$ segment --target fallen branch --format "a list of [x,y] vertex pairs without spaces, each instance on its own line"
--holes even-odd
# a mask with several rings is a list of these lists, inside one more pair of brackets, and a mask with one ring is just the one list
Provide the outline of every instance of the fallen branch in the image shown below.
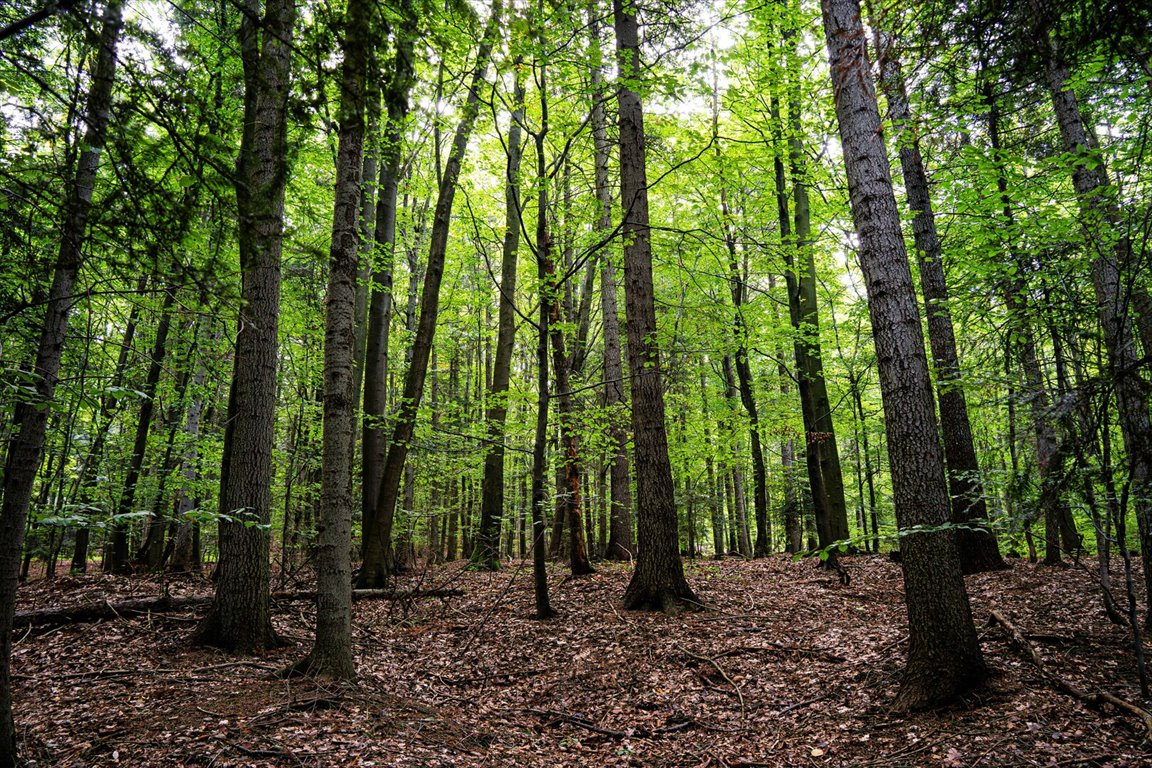
[[740,686],[728,675],[715,658],[699,655],[690,651],[685,650],[684,653],[696,660],[710,664],[725,681],[731,686],[735,693],[739,702],[741,714],[741,720],[746,719],[746,707],[744,697]]
[[[149,613],[165,613],[210,604],[214,598],[210,595],[183,596],[177,597],[165,596],[113,603],[105,601],[58,608],[16,612],[14,626],[18,628],[54,626],[95,621]],[[462,596],[464,592],[458,589],[435,589],[402,591],[392,590],[365,589],[352,591],[352,600],[382,599],[387,600],[407,600],[431,597],[451,597]],[[298,591],[294,592],[276,592],[271,594],[272,599],[283,602],[316,600],[316,591]]]
[[683,720],[655,729],[639,728],[626,731],[618,731],[604,728],[593,723],[583,716],[578,714],[572,714],[550,710],[526,709],[525,711],[536,716],[570,724],[580,727],[598,734],[618,739],[631,738],[650,738],[680,731],[692,726],[696,722],[690,719]]
[[1054,687],[1090,707],[1098,710],[1104,703],[1134,715],[1140,719],[1144,729],[1143,748],[1152,748],[1152,713],[1137,705],[1106,692],[1087,692],[1076,687],[1071,683],[1051,672],[1037,651],[1024,634],[998,610],[991,609],[989,623],[999,624],[1008,635],[1011,641],[1051,683]]

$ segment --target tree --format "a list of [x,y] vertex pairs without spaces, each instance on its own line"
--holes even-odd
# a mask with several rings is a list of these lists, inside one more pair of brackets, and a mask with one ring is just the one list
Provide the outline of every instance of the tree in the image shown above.
[[1005,568],[995,536],[987,526],[988,511],[981,482],[949,305],[948,291],[943,265],[943,253],[931,201],[928,182],[914,125],[895,39],[881,28],[894,23],[884,18],[873,32],[881,61],[880,81],[896,136],[908,207],[915,213],[912,224],[922,293],[927,317],[928,336],[936,373],[936,387],[942,438],[952,505],[951,520],[958,524],[957,537],[962,570],[967,574]]
[[352,653],[351,568],[352,513],[354,504],[352,490],[355,423],[355,339],[361,187],[363,166],[368,59],[373,55],[372,38],[373,5],[370,0],[349,0],[345,14],[335,194],[326,307],[324,351],[323,452],[322,485],[316,548],[317,594],[316,638],[310,653],[293,667],[293,671],[342,680],[355,679],[356,671]]
[[954,536],[945,528],[950,518],[943,459],[936,434],[929,373],[914,289],[889,172],[858,0],[822,0],[822,13],[852,212],[860,244],[859,259],[865,279],[886,420],[890,464],[899,470],[893,472],[893,491],[898,524],[904,530],[918,525],[938,529],[905,534],[901,547],[909,628],[909,657],[895,706],[908,711],[942,704],[983,681],[986,672],[961,572]]
[[73,285],[82,263],[92,197],[107,135],[116,67],[116,50],[122,25],[122,0],[109,0],[104,7],[91,72],[91,79],[84,116],[83,150],[79,154],[63,211],[63,221],[51,288],[46,303],[44,319],[32,372],[34,393],[17,403],[13,419],[15,434],[8,443],[3,476],[3,499],[0,503],[0,768],[18,765],[16,734],[12,715],[11,676],[12,631],[18,576],[27,517],[37,470],[41,462],[50,411],[53,406],[67,330],[68,318],[73,302]]
[[437,320],[440,287],[443,277],[453,202],[464,156],[479,109],[481,87],[487,72],[493,45],[500,26],[503,9],[501,0],[495,0],[479,46],[466,99],[440,183],[433,223],[418,323],[412,345],[412,357],[405,377],[397,421],[385,460],[377,502],[370,525],[366,530],[363,562],[355,583],[361,588],[381,588],[393,567],[391,539],[395,507],[399,496],[401,479],[424,387]]
[[521,59],[514,62],[514,79],[512,111],[507,141],[507,164],[505,190],[505,229],[502,246],[501,279],[499,289],[497,341],[486,415],[486,430],[489,443],[485,449],[480,520],[476,538],[476,546],[471,556],[472,566],[495,571],[499,566],[499,534],[505,506],[504,478],[505,470],[505,427],[508,409],[507,404],[515,340],[516,322],[515,310],[516,276],[520,235],[520,168],[523,151],[522,128],[524,117],[524,85]]
[[243,653],[253,653],[280,645],[271,623],[269,604],[270,566],[269,562],[272,462],[276,401],[281,252],[283,239],[285,187],[288,173],[287,132],[287,99],[290,80],[295,3],[290,0],[267,0],[262,9],[259,0],[247,0],[242,9],[238,35],[244,74],[244,121],[235,180],[242,290],[222,462],[219,511],[220,556],[214,602],[193,635],[194,642]]
[[631,86],[642,79],[637,17],[630,0],[612,0],[619,70],[618,95],[622,224],[628,351],[631,373],[631,408],[637,490],[637,560],[624,600],[626,608],[661,610],[670,614],[700,604],[685,578],[679,555],[674,486],[668,452],[660,363],[657,339],[648,204],[643,107],[639,94]]

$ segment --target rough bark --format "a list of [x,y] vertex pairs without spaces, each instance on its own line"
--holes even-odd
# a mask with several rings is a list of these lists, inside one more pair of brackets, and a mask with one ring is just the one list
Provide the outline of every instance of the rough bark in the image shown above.
[[104,9],[85,112],[86,132],[63,212],[62,235],[34,366],[34,396],[17,404],[13,418],[14,434],[7,447],[3,481],[3,499],[0,503],[0,767],[17,766],[19,758],[12,714],[11,672],[12,630],[21,551],[36,472],[42,458],[50,408],[54,398],[73,295],[73,285],[82,261],[87,221],[102,150],[105,145],[116,64],[116,48],[122,24],[122,1],[109,0]]
[[358,263],[358,235],[364,155],[366,76],[371,49],[372,0],[349,0],[346,8],[333,217],[326,304],[324,355],[322,477],[315,552],[317,583],[315,642],[309,654],[294,666],[294,671],[341,680],[356,678],[351,635],[351,529],[354,501],[352,492],[355,424],[355,339]]
[[412,347],[412,357],[406,375],[395,427],[387,451],[377,501],[370,525],[365,534],[363,563],[357,577],[357,586],[364,588],[383,586],[394,564],[391,549],[392,527],[404,468],[424,387],[439,308],[439,291],[443,277],[454,196],[463,158],[479,111],[481,87],[487,72],[493,46],[499,29],[503,8],[501,0],[495,0],[477,54],[468,93],[441,181],[435,210],[417,328]]
[[[946,525],[949,521],[949,501],[942,454],[937,439],[930,380],[915,293],[892,186],[857,0],[822,0],[822,11],[837,115],[848,181],[850,201],[860,245],[859,257],[866,283],[886,424],[897,523],[901,527]],[[909,658],[895,706],[907,710],[941,705],[983,681],[986,672],[960,567],[954,536],[944,531],[909,534],[902,540],[904,582],[909,621]]]
[[507,142],[508,153],[505,190],[505,229],[502,252],[497,339],[486,417],[486,429],[489,442],[484,459],[481,516],[476,538],[476,547],[471,556],[471,565],[487,570],[497,570],[499,566],[499,536],[505,508],[505,429],[512,360],[515,343],[516,317],[515,309],[516,279],[520,233],[520,168],[523,151],[522,128],[524,117],[524,85],[520,67],[516,67],[512,113]]
[[194,633],[194,642],[243,653],[256,653],[280,644],[271,624],[268,601],[272,458],[275,422],[281,253],[284,221],[284,195],[287,176],[287,96],[289,92],[295,3],[290,0],[268,0],[262,9],[258,0],[247,0],[241,16],[239,35],[245,82],[244,122],[236,178],[242,291],[221,471],[219,560],[215,598],[209,612]]
[[661,371],[656,336],[656,322],[648,209],[643,111],[640,95],[627,85],[642,79],[637,18],[633,8],[625,5],[625,0],[613,0],[617,53],[621,76],[618,92],[622,225],[628,349],[631,377],[632,421],[637,487],[637,532],[638,554],[633,574],[623,600],[629,609],[651,609],[674,612],[700,604],[685,578],[678,550],[677,514],[667,441]]
[[956,534],[963,573],[976,573],[1006,568],[993,533],[984,522],[988,516],[962,380],[962,375],[950,311],[941,244],[930,199],[928,180],[914,127],[905,83],[897,50],[890,35],[877,28],[875,32],[876,46],[880,53],[880,83],[886,99],[898,149],[908,207],[913,211],[913,232],[931,352],[935,369],[937,402],[952,507],[951,518],[954,523],[965,525],[977,520],[976,527],[958,528]]
[[[1152,610],[1152,467],[1152,420],[1149,416],[1147,385],[1140,374],[1148,365],[1142,365],[1137,349],[1135,327],[1128,313],[1131,301],[1125,276],[1133,268],[1132,245],[1121,218],[1105,164],[1085,126],[1076,96],[1069,84],[1069,72],[1054,38],[1042,25],[1038,30],[1049,90],[1065,150],[1074,158],[1072,171],[1073,185],[1079,199],[1081,221],[1087,243],[1095,252],[1091,272],[1098,313],[1108,357],[1108,367],[1115,385],[1119,424],[1129,465],[1130,496],[1134,501],[1143,562],[1147,605]],[[1040,0],[1032,0],[1032,8],[1039,24],[1044,25],[1046,5]],[[1146,620],[1146,632],[1152,620]]]

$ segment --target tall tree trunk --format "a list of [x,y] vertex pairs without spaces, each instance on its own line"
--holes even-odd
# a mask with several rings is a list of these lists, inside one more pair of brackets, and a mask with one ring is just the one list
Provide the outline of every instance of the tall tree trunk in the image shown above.
[[520,197],[520,170],[523,146],[522,136],[525,90],[521,66],[516,66],[512,113],[507,142],[508,153],[505,190],[505,229],[502,254],[496,350],[486,416],[487,445],[484,458],[481,513],[475,549],[471,556],[472,566],[486,570],[497,570],[499,566],[499,536],[505,508],[505,429],[513,352],[515,347],[516,314],[515,308],[521,208]]
[[[753,379],[748,356],[749,349],[748,330],[743,313],[747,290],[741,270],[734,227],[728,201],[726,185],[721,167],[719,174],[720,191],[719,198],[721,221],[728,258],[728,282],[734,310],[733,330],[735,345],[734,360],[741,402],[748,416],[753,468],[753,495],[756,532],[753,556],[757,558],[767,556],[771,549],[771,528],[768,511],[767,478],[760,428],[760,420],[753,389]],[[717,85],[712,99],[712,127],[716,161],[723,164],[718,130],[719,110],[719,89]]]
[[469,89],[440,186],[433,224],[417,329],[412,346],[412,358],[406,376],[396,424],[385,461],[378,498],[369,528],[365,532],[364,561],[357,577],[357,585],[362,588],[378,588],[383,586],[393,566],[391,543],[394,512],[399,495],[402,475],[423,391],[439,308],[439,291],[443,276],[454,196],[462,162],[480,106],[480,91],[486,75],[493,45],[501,25],[502,0],[494,0],[490,16],[480,43]]
[[[404,0],[402,7],[404,14],[397,36],[396,52],[392,60],[392,72],[384,95],[387,113],[381,151],[379,190],[375,211],[372,286],[369,304],[363,397],[361,506],[362,530],[366,533],[371,529],[378,498],[387,446],[383,420],[386,412],[389,368],[388,355],[393,297],[393,273],[395,261],[397,206],[404,124],[409,110],[409,93],[415,80],[413,55],[416,22],[411,0]],[[366,534],[361,541],[362,553],[367,543]]]
[[[834,542],[849,538],[843,480],[829,396],[823,369],[813,240],[811,233],[807,170],[801,136],[802,129],[798,86],[793,86],[789,92],[787,137],[789,169],[792,177],[793,218],[789,214],[789,199],[783,158],[778,155],[774,159],[778,213],[786,267],[785,280],[788,293],[789,312],[794,332],[794,353],[797,371],[797,383],[805,432],[805,457],[810,486],[819,547],[828,547]],[[778,108],[773,100],[773,109],[777,123],[784,130]],[[785,36],[790,42],[790,58],[795,45],[795,35],[790,32]],[[834,550],[830,550],[829,563],[834,563]]]
[[874,33],[880,60],[880,84],[886,100],[898,150],[908,207],[914,212],[912,224],[930,346],[936,373],[936,392],[951,501],[951,521],[961,526],[956,533],[962,571],[969,574],[1007,568],[1000,554],[996,539],[986,522],[988,514],[975,451],[948,300],[948,292],[942,260],[942,250],[929,193],[928,181],[914,127],[898,51],[890,35],[876,26]]
[[[609,537],[604,556],[607,560],[628,561],[636,555],[633,536],[629,456],[627,446],[627,430],[624,423],[626,402],[620,340],[616,271],[611,254],[606,254],[601,261],[601,307],[603,318],[604,348],[604,406],[606,411],[609,459],[610,493]],[[610,142],[608,137],[601,50],[600,11],[594,1],[589,8],[592,65],[591,70],[592,95],[591,124],[593,141],[595,187],[599,205],[599,216],[596,223],[597,232],[604,238],[612,231],[612,195],[609,178]]]
[[221,472],[219,512],[223,515],[219,524],[220,556],[214,602],[194,634],[194,642],[244,653],[259,652],[280,644],[271,624],[269,604],[270,568],[269,564],[272,463],[276,402],[280,266],[284,221],[284,194],[288,172],[287,149],[287,97],[289,92],[295,3],[287,0],[247,0],[242,10],[239,34],[245,81],[244,121],[236,178],[242,292]]
[[12,715],[11,670],[12,632],[16,592],[25,527],[37,469],[42,460],[48,417],[55,393],[73,296],[73,285],[82,260],[87,221],[102,150],[105,144],[116,63],[116,48],[122,24],[122,0],[109,0],[104,8],[85,113],[86,129],[74,176],[64,209],[62,235],[33,371],[35,396],[17,404],[13,418],[14,437],[8,443],[3,480],[3,499],[0,503],[0,768],[18,765],[16,734]]
[[1130,299],[1125,286],[1125,273],[1133,268],[1132,245],[1124,226],[1103,160],[1085,126],[1076,96],[1069,84],[1069,72],[1055,41],[1045,24],[1052,20],[1042,0],[1032,0],[1031,5],[1038,23],[1047,80],[1065,151],[1073,158],[1073,185],[1079,198],[1081,223],[1085,231],[1085,242],[1097,251],[1090,269],[1111,375],[1115,383],[1119,423],[1129,466],[1130,496],[1134,501],[1144,568],[1146,599],[1149,612],[1144,631],[1152,629],[1152,462],[1152,426],[1146,393],[1147,384],[1139,374],[1148,367],[1140,363],[1133,324],[1128,315]]
[[333,217],[326,302],[324,353],[322,482],[315,555],[317,579],[316,632],[312,651],[292,669],[306,674],[344,680],[356,678],[351,631],[351,530],[354,501],[352,492],[355,424],[355,339],[358,263],[358,234],[364,154],[366,76],[369,58],[373,55],[372,36],[373,0],[349,0],[346,8]]
[[[133,448],[126,471],[123,490],[118,505],[116,519],[112,526],[109,547],[105,553],[104,568],[105,573],[122,574],[130,572],[129,537],[130,524],[137,486],[145,457],[157,390],[167,350],[167,339],[171,323],[172,308],[175,300],[175,290],[169,285],[165,290],[165,297],[158,322],[147,375],[144,383]],[[148,522],[150,526],[157,520],[153,516]]]
[[656,336],[656,321],[648,208],[645,145],[642,103],[639,94],[627,85],[643,80],[635,9],[623,0],[613,0],[617,53],[621,76],[618,93],[622,222],[628,346],[631,377],[632,423],[637,483],[638,558],[623,601],[628,609],[651,609],[674,612],[700,604],[685,578],[678,550],[677,515],[667,441],[661,371]]
[[[942,455],[936,434],[930,379],[914,289],[895,200],[857,0],[821,0],[837,115],[849,187],[849,197],[860,245],[859,258],[866,282],[887,430],[893,489],[899,527],[945,525],[949,520],[949,500]],[[895,705],[901,711],[940,705],[983,681],[986,673],[962,575],[954,535],[939,531],[908,534],[902,542],[904,580],[909,622],[909,659]]]
[[[1014,344],[1025,381],[1040,480],[1040,510],[1045,522],[1045,563],[1053,566],[1062,562],[1059,534],[1060,520],[1071,513],[1066,497],[1058,489],[1060,474],[1056,426],[1053,420],[1050,399],[1039,357],[1038,346],[1031,318],[1029,295],[1025,277],[1033,260],[1013,249],[1011,254],[1014,271],[1006,280],[1004,297],[1009,317],[1010,339]],[[1003,161],[1000,134],[1000,110],[998,101],[989,90],[984,94],[989,104],[988,122],[990,142],[997,173],[997,184],[1002,206],[1002,216],[1009,232],[1016,236],[1018,232]],[[1028,527],[1034,517],[1033,513],[1025,520]]]
[[[192,488],[199,474],[198,442],[200,434],[200,423],[204,400],[203,390],[208,373],[203,362],[197,361],[191,384],[192,398],[185,416],[185,446],[180,466],[181,485],[177,493],[174,509],[176,527],[168,569],[172,573],[188,573],[200,570],[200,562],[194,555],[193,541],[196,531],[196,523],[186,518],[188,514],[194,507],[195,501]],[[285,505],[285,515],[288,515],[289,505]],[[215,332],[209,336],[215,340]]]

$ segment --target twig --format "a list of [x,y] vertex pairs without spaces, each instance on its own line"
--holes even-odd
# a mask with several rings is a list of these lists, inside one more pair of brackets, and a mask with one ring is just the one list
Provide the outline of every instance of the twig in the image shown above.
[[809,705],[827,698],[828,694],[821,694],[819,696],[792,704],[776,712],[776,716],[781,716],[789,712]]
[[1032,663],[1054,687],[1092,708],[1099,709],[1102,704],[1107,704],[1134,715],[1140,719],[1144,729],[1144,735],[1141,745],[1144,749],[1152,748],[1152,713],[1137,705],[1106,692],[1098,692],[1090,693],[1082,690],[1050,671],[1040,655],[1022,632],[998,610],[991,609],[989,622],[998,623],[1008,635],[1010,640]]
[[745,720],[747,715],[745,702],[741,688],[737,685],[716,660],[715,658],[699,655],[685,649],[684,653],[691,657],[700,661],[710,663],[723,678],[727,682],[731,685],[737,697],[740,706],[741,714],[741,721]]

